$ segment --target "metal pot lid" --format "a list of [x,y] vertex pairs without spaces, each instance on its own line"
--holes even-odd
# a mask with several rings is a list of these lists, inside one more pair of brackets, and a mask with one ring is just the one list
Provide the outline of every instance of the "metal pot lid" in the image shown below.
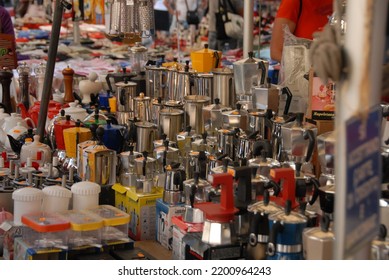
[[178,153],[179,149],[172,147],[168,146],[167,151],[165,147],[166,146],[159,146],[154,149],[154,152],[155,154],[159,154],[165,152],[165,150],[168,154],[171,153]]
[[210,102],[210,97],[201,95],[186,95],[188,96],[184,96],[184,98],[185,102],[190,103],[205,103]]
[[257,213],[272,214],[280,212],[278,211],[282,211],[283,208],[275,203],[270,201],[268,204],[264,203],[264,201],[261,201],[257,202],[248,206],[248,211],[253,213]]
[[307,223],[307,217],[303,215],[296,212],[293,212],[287,213],[283,210],[269,216],[269,220],[278,221],[280,221],[289,224],[298,224]]
[[231,108],[219,103],[215,103],[203,107],[203,111],[221,112],[230,111],[233,109]]
[[254,111],[247,113],[251,116],[260,117],[266,117],[267,115],[267,111],[265,110],[259,110],[258,111]]
[[205,187],[210,187],[211,185],[208,181],[200,178],[199,177],[197,185],[196,182],[195,184],[195,179],[189,179],[184,181],[183,183],[185,187],[185,188],[189,188],[193,185],[196,185],[198,187],[204,188]]
[[164,105],[161,99],[162,98],[155,98],[153,99],[152,99],[151,103],[153,104],[151,105],[158,106],[162,106]]
[[240,64],[259,64],[257,63],[261,61],[261,60],[257,58],[253,57],[247,57],[249,58],[245,58],[237,61],[233,63],[233,65]]
[[134,152],[128,151],[120,153],[120,156],[123,157],[127,157],[131,156],[131,152],[132,153],[133,156],[142,155],[142,154],[141,152],[133,151]]
[[326,185],[319,188],[319,190],[324,192],[327,193],[335,194],[335,185],[331,184],[327,185]]
[[223,68],[214,68],[212,71],[213,74],[222,75],[233,75],[233,70],[229,68],[225,67]]
[[160,111],[160,115],[167,116],[174,116],[183,115],[184,113],[184,111],[179,109],[171,108],[164,108],[166,109],[161,109]]
[[249,160],[249,166],[254,165],[252,166],[265,167],[265,166],[268,167],[272,168],[275,167],[280,167],[280,163],[278,161],[271,158],[266,158],[265,162],[262,158],[253,158]]
[[[143,155],[142,157],[138,157],[134,159],[134,162],[140,164],[138,163],[143,163],[144,159]],[[150,163],[154,163],[156,160],[156,159],[151,157],[147,157],[146,164]]]
[[146,100],[148,101],[152,98],[145,96],[143,92],[141,92],[138,97],[135,97],[134,100],[139,101],[146,101]]
[[144,121],[140,122],[136,122],[135,125],[135,126],[145,128],[156,128],[156,125],[153,123],[148,122]]
[[200,73],[196,72],[194,75],[195,79],[196,77],[201,78],[209,78],[209,79],[213,78],[213,73]]
[[321,231],[323,230],[319,227],[313,227],[315,228],[310,228],[304,231],[304,235],[312,239],[314,239],[318,241],[333,241],[335,240],[334,233],[330,231]]
[[183,105],[182,101],[170,100],[165,102],[164,101],[164,106],[169,107],[178,108],[182,108],[184,104]]
[[118,87],[124,88],[129,87],[136,87],[137,85],[136,83],[129,81],[126,82],[122,81],[120,82],[115,83],[115,86]]

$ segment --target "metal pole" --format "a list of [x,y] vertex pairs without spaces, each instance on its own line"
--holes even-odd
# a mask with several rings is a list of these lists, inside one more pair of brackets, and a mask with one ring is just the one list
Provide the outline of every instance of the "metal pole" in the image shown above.
[[48,57],[43,88],[42,93],[42,97],[40,105],[40,113],[38,119],[37,129],[37,133],[40,137],[40,141],[43,141],[45,131],[45,127],[48,109],[52,86],[53,77],[54,73],[55,65],[61,26],[63,11],[64,8],[69,9],[73,6],[65,0],[57,0],[55,3],[55,9],[54,11],[52,27],[48,52]]
[[252,51],[253,51],[253,27],[254,21],[253,17],[254,5],[254,0],[244,0],[244,22],[243,53],[243,57],[248,57],[248,53]]
[[[345,36],[344,49],[347,57],[348,71],[347,78],[337,84],[335,124],[336,130],[336,155],[335,159],[336,187],[335,214],[334,226],[335,236],[334,259],[369,259],[369,237],[365,233],[366,238],[360,246],[354,250],[347,249],[347,246],[355,236],[350,235],[350,225],[352,221],[349,217],[353,205],[361,205],[359,215],[363,217],[366,209],[375,205],[363,205],[359,204],[355,191],[348,190],[351,183],[348,179],[351,173],[361,176],[360,172],[352,173],[352,162],[348,157],[348,148],[359,141],[359,139],[347,139],[347,131],[350,127],[349,122],[354,116],[364,124],[371,109],[377,106],[380,101],[382,69],[385,39],[385,22],[387,7],[387,1],[367,0],[360,0],[356,1],[348,1],[346,11],[347,30]],[[379,134],[380,124],[375,124],[369,131]],[[357,135],[362,135],[367,129],[361,125]],[[373,153],[379,153],[380,148],[378,144],[374,149]],[[365,139],[365,136],[358,136],[357,138]],[[363,234],[358,232],[357,238]],[[373,186],[377,189],[381,186]]]

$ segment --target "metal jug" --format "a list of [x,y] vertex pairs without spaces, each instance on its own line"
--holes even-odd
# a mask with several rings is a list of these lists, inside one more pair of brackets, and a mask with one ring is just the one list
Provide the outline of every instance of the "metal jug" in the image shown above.
[[163,99],[168,98],[167,91],[168,90],[167,83],[167,68],[165,67],[161,67],[160,63],[156,64],[158,65],[154,65],[146,66],[146,96],[148,96],[152,98],[157,98],[159,97]]
[[262,259],[266,259],[267,244],[269,240],[269,223],[268,216],[282,211],[282,207],[273,202],[270,201],[269,193],[266,189],[264,193],[263,201],[259,201],[255,203],[248,206],[248,210],[251,214],[250,219],[249,242],[249,246],[247,247],[249,259],[254,259],[258,260]]
[[176,139],[176,135],[183,130],[184,112],[184,111],[178,109],[170,108],[164,108],[166,109],[162,109],[159,113],[160,114],[159,119],[159,127],[161,134],[166,134],[168,139],[173,141]]
[[250,96],[252,87],[258,86],[265,83],[265,79],[268,75],[269,62],[255,58],[253,52],[249,52],[248,57],[233,63],[234,78],[236,95],[238,100],[247,100],[247,97],[243,96]]
[[168,99],[178,101],[184,101],[184,97],[192,94],[192,78],[191,80],[192,73],[189,69],[189,61],[187,61],[185,66],[183,70],[179,68],[175,68],[169,69],[167,77],[168,81]]
[[153,142],[156,138],[157,132],[157,128],[153,123],[147,122],[137,122],[135,123],[136,131],[136,151],[140,152],[147,151],[148,153],[152,153],[153,151]]
[[334,167],[335,159],[335,136],[334,131],[331,131],[318,135],[317,140],[318,159],[319,159],[321,170],[322,175],[325,176],[332,176],[332,178],[335,174],[335,165]]
[[148,97],[144,96],[144,93],[140,93],[139,96],[134,98],[135,106],[135,116],[138,120],[146,122],[150,122],[151,120],[151,114],[150,110],[151,106],[150,101],[150,97]]
[[[137,96],[136,91],[136,83],[132,82],[127,79],[124,80],[124,81],[116,83],[115,84],[117,91],[116,97],[117,104],[116,111],[119,112],[134,112],[134,103],[133,99]],[[134,117],[132,116],[134,115],[130,116],[128,117]]]
[[233,71],[228,68],[217,68],[212,71],[213,75],[213,93],[212,100],[219,98],[221,104],[225,106],[232,107],[236,104],[236,98],[234,84],[234,80]]
[[330,229],[330,219],[325,213],[322,217],[320,224],[320,227],[306,228],[303,232],[303,249],[304,259],[309,260],[333,260],[333,250],[335,239],[334,233]]
[[193,94],[198,95],[202,95],[207,96],[211,98],[214,96],[213,91],[213,74],[211,73],[194,73],[192,74],[193,86]]
[[223,113],[232,109],[221,104],[220,105],[220,101],[217,97],[214,101],[214,104],[211,104],[203,107],[203,118],[205,126],[205,130],[209,132],[210,131],[215,131],[222,128],[223,126]]
[[162,98],[160,97],[159,97],[151,100],[151,107],[150,111],[151,115],[151,122],[155,124],[155,125],[159,125],[160,121],[159,123],[160,112],[163,108],[164,106],[162,102]]
[[153,153],[153,157],[157,160],[157,171],[164,174],[166,165],[169,165],[174,162],[178,162],[179,158],[179,151],[177,148],[171,147],[169,145],[169,141],[165,139],[164,145],[155,148]]
[[183,183],[186,178],[184,169],[180,165],[180,163],[173,163],[170,165],[166,166],[166,174],[163,195],[163,201],[170,205],[176,205],[184,202],[185,198],[183,191]]
[[185,122],[186,126],[191,126],[194,131],[199,134],[204,133],[205,129],[204,121],[203,116],[203,107],[209,105],[210,103],[211,98],[206,96],[196,95],[189,95],[184,97],[185,103]]
[[223,128],[229,129],[238,128],[239,128],[244,131],[248,130],[248,111],[244,109],[242,109],[241,104],[238,103],[235,110],[227,111],[222,113],[223,117]]
[[[266,84],[255,87],[252,88],[252,94],[253,108],[255,109],[259,109],[264,110],[269,109],[273,111],[274,112],[278,112],[279,110],[279,105],[280,91],[281,91],[280,87],[271,84],[271,78],[268,78]],[[281,90],[288,90],[290,90],[286,87]]]
[[296,121],[285,124],[281,128],[282,148],[286,153],[290,161],[296,162],[303,163],[303,161],[308,162],[310,161],[312,155],[316,140],[317,131],[317,127],[312,124],[303,122],[304,113],[296,113]]
[[303,215],[291,211],[291,201],[287,199],[284,211],[278,212],[269,216],[269,226],[270,232],[267,250],[268,260],[279,259],[300,260],[303,259],[302,235],[307,223],[307,218]]
[[267,133],[265,132],[269,131],[267,130],[272,131],[273,127],[272,123],[270,120],[272,116],[272,112],[269,110],[249,110],[248,113],[248,119],[247,130],[250,132],[255,132],[257,131],[259,136],[263,139],[265,139],[269,138]]

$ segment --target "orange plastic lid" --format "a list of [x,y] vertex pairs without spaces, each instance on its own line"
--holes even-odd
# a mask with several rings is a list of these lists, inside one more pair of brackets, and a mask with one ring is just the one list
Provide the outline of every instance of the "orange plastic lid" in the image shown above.
[[21,219],[22,223],[38,232],[54,232],[63,231],[69,229],[71,225],[69,221],[57,215],[45,213],[38,212],[40,213],[36,213],[23,215]]

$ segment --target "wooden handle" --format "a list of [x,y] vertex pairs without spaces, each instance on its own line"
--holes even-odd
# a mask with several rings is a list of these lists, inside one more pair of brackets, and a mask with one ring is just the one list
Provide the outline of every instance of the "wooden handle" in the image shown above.
[[68,103],[70,102],[74,102],[75,100],[73,93],[73,82],[74,70],[72,69],[69,66],[62,71],[62,72],[64,79],[64,90],[65,88],[64,102]]

